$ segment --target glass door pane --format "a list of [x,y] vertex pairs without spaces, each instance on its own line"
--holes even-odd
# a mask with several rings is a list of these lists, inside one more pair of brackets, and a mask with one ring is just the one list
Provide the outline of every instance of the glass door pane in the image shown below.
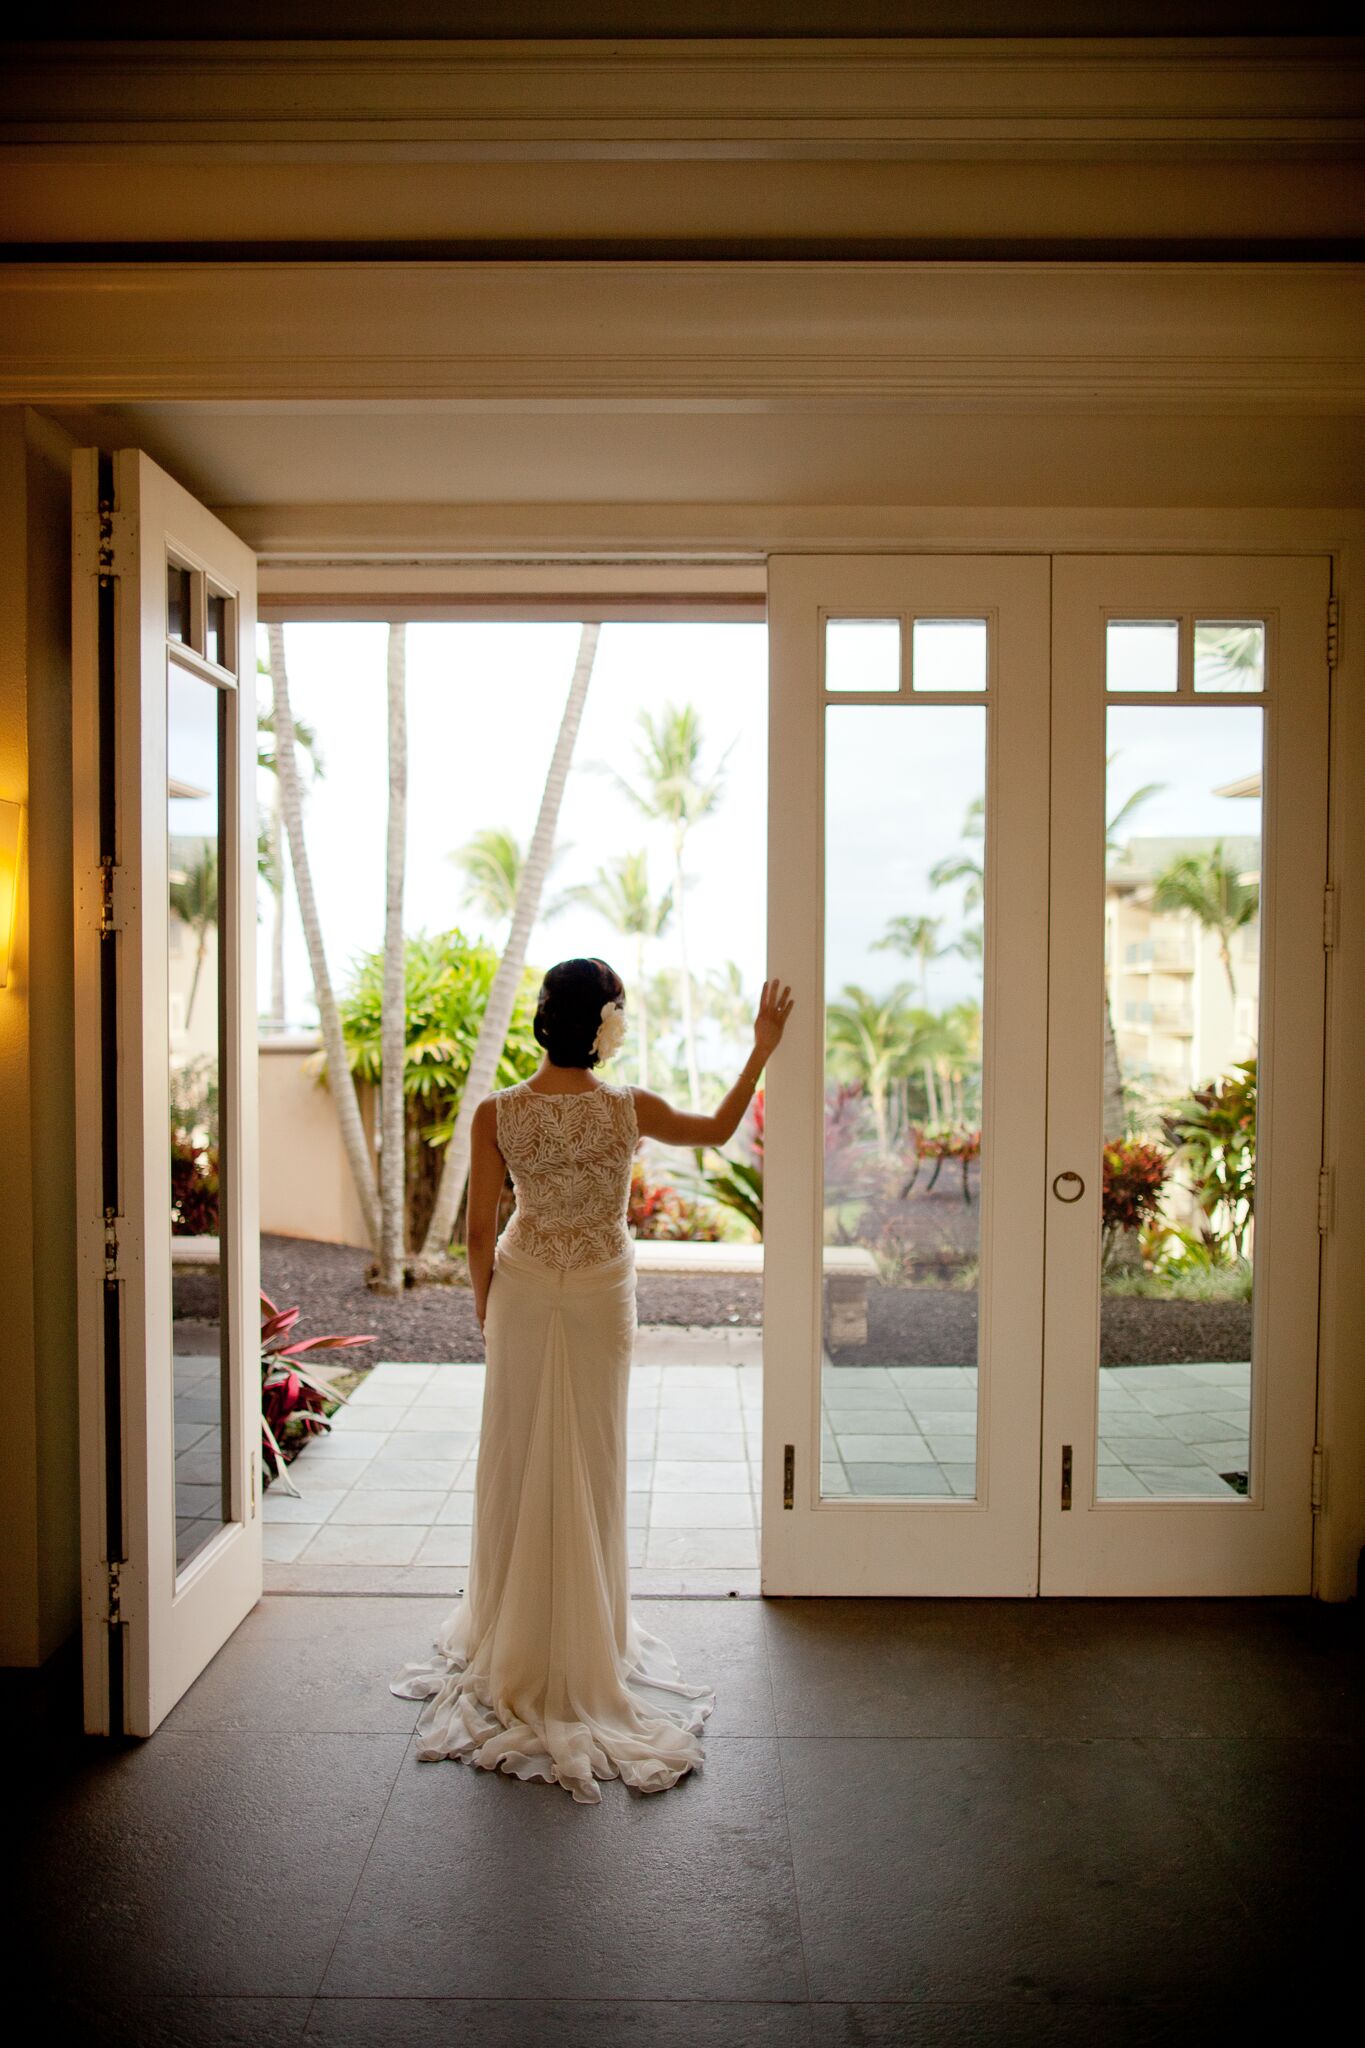
[[230,1518],[224,1423],[229,1372],[219,1194],[223,1171],[221,1097],[223,1074],[221,1033],[222,933],[233,907],[219,898],[228,874],[221,863],[224,699],[216,685],[171,660],[167,672],[167,934],[172,1263],[179,1249],[208,1257],[195,1279],[194,1313],[173,1322],[176,1558],[180,1568]]
[[825,906],[824,1329],[822,1489],[826,1495],[928,1499],[976,1494],[985,858],[986,706],[903,703],[895,705],[829,705],[825,714]]
[[1258,1023],[1260,1011],[1263,710],[1206,701],[1160,706],[1110,703],[1106,717],[1105,1034],[1102,1182],[1101,1323],[1097,1490],[1100,1498],[1235,1498],[1247,1494],[1250,1469]]

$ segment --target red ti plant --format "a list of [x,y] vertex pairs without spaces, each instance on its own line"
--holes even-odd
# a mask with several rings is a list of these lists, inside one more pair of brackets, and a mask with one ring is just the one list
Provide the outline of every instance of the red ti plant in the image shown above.
[[1107,1260],[1121,1231],[1136,1231],[1157,1216],[1161,1193],[1168,1177],[1171,1161],[1170,1154],[1158,1145],[1134,1138],[1118,1138],[1105,1142],[1102,1158],[1102,1228],[1104,1255]]
[[[290,1494],[299,1497],[285,1466],[309,1436],[331,1429],[327,1406],[350,1398],[339,1391],[334,1370],[315,1362],[310,1354],[376,1342],[373,1335],[335,1335],[298,1339],[293,1335],[302,1311],[297,1306],[281,1310],[262,1292],[260,1297],[265,1309],[261,1334],[262,1368],[262,1429],[266,1457],[273,1462],[273,1472]],[[298,1423],[300,1436],[290,1453],[282,1448],[281,1435],[290,1419]]]

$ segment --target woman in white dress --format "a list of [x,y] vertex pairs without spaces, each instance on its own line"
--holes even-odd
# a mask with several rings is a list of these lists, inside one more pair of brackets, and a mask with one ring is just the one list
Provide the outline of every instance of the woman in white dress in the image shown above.
[[[636,1325],[634,1246],[626,1221],[632,1159],[641,1136],[685,1146],[724,1144],[735,1132],[793,1005],[789,987],[766,981],[754,1027],[755,1046],[734,1086],[713,1115],[683,1113],[649,1090],[600,1082],[590,1072],[624,1037],[624,984],[604,961],[574,958],[548,970],[540,991],[534,1029],[546,1057],[532,1078],[483,1100],[473,1118],[467,1234],[470,1271],[487,1357],[469,1572],[465,1594],[437,1631],[433,1661],[405,1665],[389,1686],[399,1696],[426,1700],[417,1728],[419,1760],[452,1758],[562,1785],[581,1803],[599,1802],[598,1780],[619,1777],[640,1793],[667,1789],[704,1760],[699,1735],[715,1701],[711,1687],[684,1683],[671,1650],[636,1619],[630,1602],[626,1522],[628,1380]],[[512,1219],[495,1242],[497,1208],[509,1168],[517,1200]]]

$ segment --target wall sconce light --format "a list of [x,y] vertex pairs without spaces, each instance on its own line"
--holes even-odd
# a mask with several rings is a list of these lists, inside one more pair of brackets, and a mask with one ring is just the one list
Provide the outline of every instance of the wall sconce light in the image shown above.
[[18,887],[22,806],[16,802],[0,799],[0,988],[8,985],[19,892]]

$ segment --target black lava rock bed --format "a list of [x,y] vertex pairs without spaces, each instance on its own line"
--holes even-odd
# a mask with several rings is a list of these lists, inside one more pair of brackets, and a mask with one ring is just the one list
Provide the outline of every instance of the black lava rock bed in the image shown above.
[[[364,1283],[371,1256],[354,1248],[266,1235],[261,1243],[262,1287],[278,1305],[302,1307],[301,1334],[366,1333],[379,1339],[361,1355],[368,1359],[439,1363],[480,1360],[484,1353],[471,1293],[464,1287],[427,1286],[390,1299],[376,1295]],[[1101,1364],[1108,1365],[1242,1361],[1250,1357],[1251,1303],[1207,1302],[1107,1296],[1102,1303]],[[867,1343],[833,1353],[838,1365],[934,1365],[974,1363],[977,1343],[977,1300],[973,1291],[945,1287],[883,1288],[869,1288]],[[675,1276],[649,1273],[638,1276],[638,1305],[641,1324],[756,1328],[761,1324],[762,1282],[757,1276]],[[211,1319],[216,1312],[217,1274],[186,1270],[175,1275],[176,1318]]]

